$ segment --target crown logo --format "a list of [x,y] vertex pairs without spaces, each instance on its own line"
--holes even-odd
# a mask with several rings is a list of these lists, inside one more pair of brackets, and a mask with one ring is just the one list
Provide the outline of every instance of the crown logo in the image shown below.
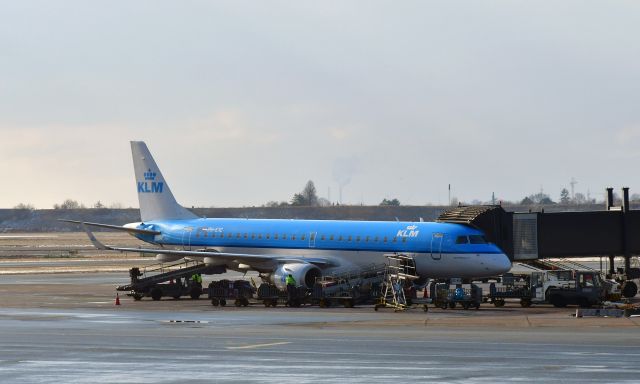
[[144,179],[147,180],[155,180],[156,176],[156,173],[151,171],[149,168],[147,172],[144,172]]
[[412,230],[410,231],[417,229],[417,226],[415,225],[409,225],[411,226],[407,226],[407,230]]

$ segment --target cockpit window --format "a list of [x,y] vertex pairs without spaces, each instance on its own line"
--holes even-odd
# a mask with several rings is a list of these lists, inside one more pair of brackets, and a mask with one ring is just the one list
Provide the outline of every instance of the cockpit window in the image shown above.
[[482,235],[469,235],[469,240],[471,244],[486,244],[488,243],[484,236]]
[[468,243],[468,239],[467,236],[458,236],[456,239],[456,244],[466,244]]

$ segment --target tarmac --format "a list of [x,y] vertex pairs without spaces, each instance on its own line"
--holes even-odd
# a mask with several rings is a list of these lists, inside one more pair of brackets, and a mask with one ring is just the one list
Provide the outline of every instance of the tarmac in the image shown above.
[[[484,303],[479,310],[432,308],[426,313],[419,309],[398,313],[388,310],[374,311],[371,306],[349,308],[266,308],[259,304],[247,308],[213,307],[208,300],[172,299],[135,301],[127,296],[120,296],[121,306],[114,305],[115,286],[128,282],[127,272],[80,272],[47,273],[40,268],[36,274],[16,273],[0,275],[0,375],[2,382],[37,383],[242,383],[246,382],[275,383],[385,383],[397,381],[424,381],[450,383],[541,382],[597,382],[636,383],[640,381],[640,318],[574,318],[575,308],[556,309],[550,306],[521,307],[514,301],[500,309]],[[141,264],[132,254],[130,261],[119,259],[117,268]],[[71,259],[61,260],[71,269],[81,264]],[[99,267],[109,267],[104,258],[96,258]],[[17,267],[8,264],[5,270],[0,262],[0,274]],[[48,259],[33,261],[47,264]]]

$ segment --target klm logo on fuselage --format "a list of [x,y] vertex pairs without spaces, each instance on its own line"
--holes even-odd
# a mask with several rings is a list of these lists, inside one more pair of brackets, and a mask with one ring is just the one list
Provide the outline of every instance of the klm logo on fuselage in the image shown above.
[[411,225],[404,229],[398,230],[396,237],[407,238],[413,238],[418,237],[419,233],[419,232],[416,225]]
[[144,177],[145,181],[141,182],[137,182],[137,187],[138,193],[163,193],[163,182],[157,181],[156,183],[155,179],[157,174],[149,169],[147,172],[144,172]]

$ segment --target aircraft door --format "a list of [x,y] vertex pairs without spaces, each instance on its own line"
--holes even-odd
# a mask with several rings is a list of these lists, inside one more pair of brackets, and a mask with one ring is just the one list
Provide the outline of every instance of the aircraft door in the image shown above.
[[183,250],[187,250],[190,251],[191,249],[191,238],[193,230],[193,227],[186,227],[184,228],[183,229],[182,242],[183,246]]
[[432,234],[431,243],[431,258],[434,260],[441,260],[442,254],[442,247],[444,238],[444,234],[442,233],[434,233]]
[[316,240],[317,232],[310,232],[309,235],[309,248],[315,248],[315,244]]

